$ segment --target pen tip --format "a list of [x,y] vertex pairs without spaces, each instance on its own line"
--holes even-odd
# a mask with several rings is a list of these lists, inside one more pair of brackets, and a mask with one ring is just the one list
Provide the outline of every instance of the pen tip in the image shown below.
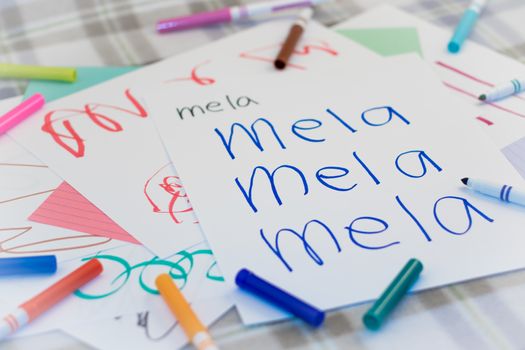
[[468,183],[469,178],[465,177],[467,178],[462,178],[461,181],[464,185],[467,185]]
[[477,98],[482,101],[485,101],[486,99],[486,95],[484,94],[481,95]]
[[275,68],[279,69],[280,70],[284,69],[286,65],[286,63],[282,60],[277,59],[277,60],[274,61],[274,64]]

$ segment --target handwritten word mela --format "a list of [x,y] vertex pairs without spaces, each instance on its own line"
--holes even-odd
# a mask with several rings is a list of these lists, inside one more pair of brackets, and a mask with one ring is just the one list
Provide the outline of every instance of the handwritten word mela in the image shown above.
[[[299,195],[308,196],[312,186],[317,185],[323,190],[350,193],[359,185],[351,179],[354,173],[347,166],[333,165],[321,167],[311,176],[306,175],[299,167],[291,164],[283,164],[269,168],[263,165],[255,166],[248,177],[241,179],[237,176],[234,180],[235,186],[242,199],[246,203],[253,215],[258,215],[262,210],[257,199],[263,194],[274,200],[277,206],[287,205],[282,193],[284,187],[288,196],[296,190]],[[391,106],[380,106],[364,110],[357,121],[350,122],[330,108],[324,110],[326,119],[300,119],[291,122],[290,130],[291,135],[306,143],[315,144],[324,143],[329,135],[321,133],[323,122],[334,122],[340,125],[347,133],[354,134],[366,128],[376,130],[390,124],[408,128],[412,126],[410,120]],[[265,145],[273,144],[277,151],[286,151],[288,141],[268,118],[259,117],[252,122],[235,122],[224,129],[215,128],[213,132],[216,139],[230,161],[240,161],[236,151],[242,150],[244,155],[247,150],[253,148],[255,152],[265,153]],[[290,244],[299,244],[304,248],[306,255],[318,265],[323,265],[324,261],[308,238],[308,232],[324,235],[335,252],[342,252],[341,245],[333,229],[319,218],[312,218],[307,221],[302,228],[283,227],[275,232],[272,240],[262,227],[258,232],[263,242],[289,272],[294,270],[286,258],[286,251]],[[435,223],[442,231],[452,235],[464,235],[477,223],[492,223],[493,219],[468,199],[455,195],[436,195],[432,206],[428,208],[417,208],[418,214],[427,209],[432,213]],[[349,240],[357,247],[367,250],[379,250],[392,247],[402,243],[382,235],[390,226],[384,218],[367,215],[350,220],[344,230]],[[426,176],[441,174],[443,169],[430,155],[427,151],[419,149],[408,149],[398,154],[392,161],[392,168],[387,171],[414,180],[415,184]],[[405,218],[409,224],[416,228],[427,242],[433,241],[428,222],[423,222],[416,213],[400,196],[393,194],[392,199],[393,208],[391,212],[397,212]],[[344,153],[365,175],[377,189],[381,187],[382,179],[359,152],[345,149]],[[378,239],[375,245],[362,243],[363,239],[369,240],[370,235],[375,235]],[[273,202],[260,200],[267,206]],[[458,217],[464,219],[458,226]],[[282,237],[295,237],[291,239]]]

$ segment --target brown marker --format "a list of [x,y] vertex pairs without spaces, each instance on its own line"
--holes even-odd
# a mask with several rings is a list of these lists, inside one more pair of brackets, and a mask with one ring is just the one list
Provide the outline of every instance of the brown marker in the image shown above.
[[297,19],[292,26],[284,43],[278,55],[274,62],[274,66],[278,69],[284,69],[300,38],[303,33],[306,26],[308,22],[311,18],[313,14],[313,10],[311,7],[305,9],[301,11]]

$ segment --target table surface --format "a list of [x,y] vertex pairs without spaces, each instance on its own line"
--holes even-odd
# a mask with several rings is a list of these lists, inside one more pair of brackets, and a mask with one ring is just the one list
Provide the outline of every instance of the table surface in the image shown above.
[[[322,349],[391,349],[411,344],[414,349],[424,343],[426,347],[472,349],[525,349],[525,304],[522,300],[525,293],[525,272],[515,272],[418,293],[407,299],[390,320],[388,330],[373,334],[363,329],[361,317],[368,305],[363,305],[329,313],[324,327],[315,331],[296,321],[285,322],[259,327],[244,327],[233,309],[210,329],[221,349],[266,349],[289,348]],[[121,65],[142,65],[196,47],[256,24],[226,25],[191,31],[175,36],[159,36],[152,29],[156,20],[169,14],[174,16],[250,2],[233,0],[213,1],[184,0],[24,0],[0,0],[0,61],[78,66]],[[452,29],[471,0],[335,0],[319,7],[314,18],[327,25],[333,25],[378,4],[385,3],[394,4],[409,12],[443,27]],[[493,0],[477,26],[472,39],[521,61],[525,61],[525,0]],[[38,346],[39,349],[90,349],[92,348],[58,331],[42,335],[2,343],[2,349],[13,350]],[[14,81],[2,81],[0,85],[0,99],[23,93],[26,84]]]

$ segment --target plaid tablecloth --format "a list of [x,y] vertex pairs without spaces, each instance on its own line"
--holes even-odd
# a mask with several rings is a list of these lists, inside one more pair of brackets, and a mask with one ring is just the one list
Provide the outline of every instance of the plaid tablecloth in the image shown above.
[[[361,317],[368,305],[361,306],[330,313],[325,326],[318,330],[312,330],[299,322],[286,322],[268,326],[247,328],[241,325],[236,313],[232,311],[211,329],[221,349],[266,349],[289,348],[324,349],[406,348],[525,349],[525,272],[516,272],[420,293],[408,298],[394,315],[385,331],[373,334],[363,329]],[[214,1],[182,0],[0,0],[0,61],[57,65],[136,65],[148,63],[204,44],[253,24],[229,25],[191,31],[182,34],[159,36],[152,30],[156,19],[250,2],[233,0]],[[519,60],[525,61],[525,0],[493,0],[477,26],[473,39]],[[337,0],[322,5],[316,13],[316,19],[327,25],[331,25],[383,2],[391,3],[443,27],[453,28],[470,0]],[[20,349],[37,346],[41,349],[90,349],[66,335],[56,332],[31,339],[21,339],[1,345],[7,349]],[[25,87],[25,83],[3,80],[0,84],[0,98],[22,94]],[[64,50],[65,42],[70,49]]]

